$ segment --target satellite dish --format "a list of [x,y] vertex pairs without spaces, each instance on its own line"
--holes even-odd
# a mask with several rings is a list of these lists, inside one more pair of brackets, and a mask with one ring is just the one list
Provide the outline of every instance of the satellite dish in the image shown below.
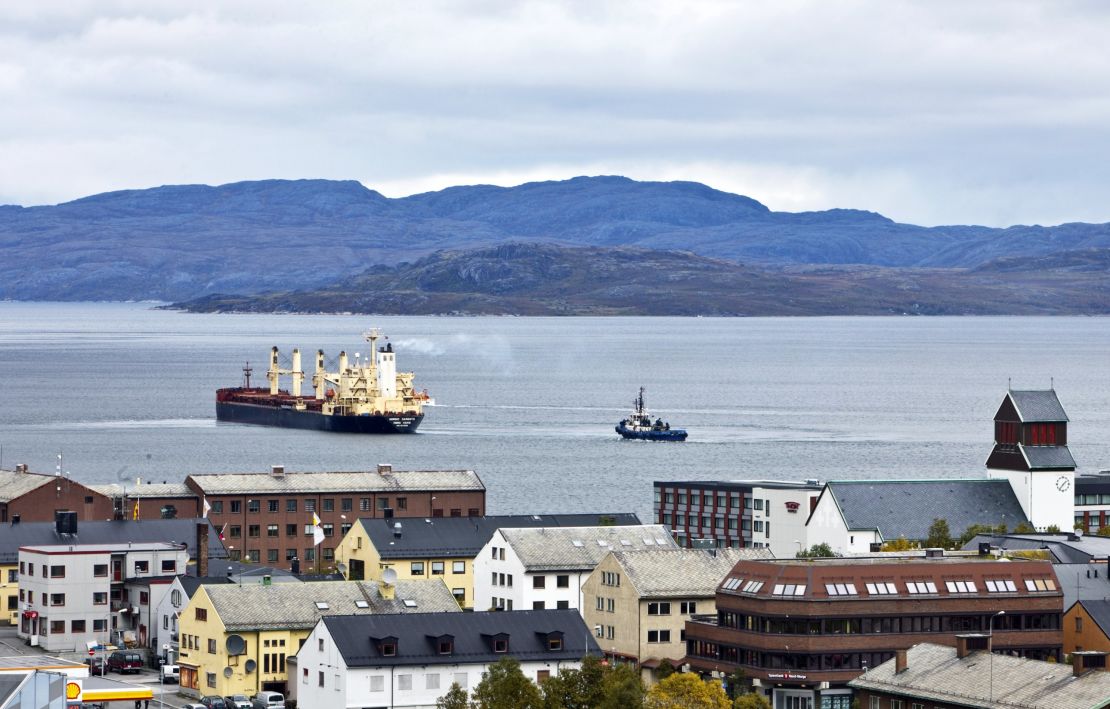
[[254,672],[257,666],[257,662],[253,659],[247,659],[244,665],[245,672],[249,674]]
[[383,571],[382,576],[382,580],[384,584],[391,585],[395,585],[398,577],[397,573],[393,568],[388,568]]
[[347,568],[346,564],[342,562],[338,562],[336,566],[337,566],[337,569],[340,573],[345,574],[347,570]]
[[224,677],[227,678],[231,678],[233,672],[232,668],[229,666],[224,668],[223,673]]
[[227,636],[226,643],[226,649],[228,654],[234,656],[242,655],[246,653],[246,643],[242,636],[235,634]]

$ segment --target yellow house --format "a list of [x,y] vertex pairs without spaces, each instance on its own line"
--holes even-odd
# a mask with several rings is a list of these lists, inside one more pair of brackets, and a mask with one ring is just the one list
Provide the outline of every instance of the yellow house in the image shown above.
[[18,563],[0,564],[0,608],[11,625],[18,625],[19,617]]
[[245,694],[252,695],[259,691],[276,691],[285,694],[287,682],[286,661],[295,654],[321,617],[331,615],[420,612],[456,612],[460,610],[446,586],[437,581],[400,581],[393,585],[346,581],[239,585],[235,584],[203,585],[196,591],[179,618],[180,649],[178,663],[180,667],[180,689],[190,696]]
[[637,525],[641,522],[633,513],[613,514],[519,515],[414,519],[380,518],[360,518],[342,539],[335,552],[338,570],[349,580],[380,580],[384,569],[393,569],[399,579],[442,579],[463,609],[472,609],[474,601],[473,561],[498,528],[573,527],[603,524],[620,525]]

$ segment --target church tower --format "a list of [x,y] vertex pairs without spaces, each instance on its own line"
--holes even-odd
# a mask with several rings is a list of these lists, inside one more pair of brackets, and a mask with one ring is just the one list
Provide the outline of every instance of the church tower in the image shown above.
[[1067,446],[1067,417],[1054,389],[1044,390],[1008,391],[994,418],[995,446],[986,463],[989,477],[995,479],[1007,479],[1029,520],[1040,531],[1053,524],[1062,531],[1071,531],[1074,521],[1074,473],[1076,464]]

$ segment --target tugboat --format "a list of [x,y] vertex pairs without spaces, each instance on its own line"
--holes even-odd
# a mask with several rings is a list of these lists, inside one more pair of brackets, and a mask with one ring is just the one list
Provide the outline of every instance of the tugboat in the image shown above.
[[634,410],[631,416],[621,421],[615,428],[616,432],[626,439],[635,439],[659,441],[685,441],[688,433],[683,429],[672,429],[669,424],[656,417],[654,423],[646,411],[644,404],[644,388],[640,387],[638,398],[634,402]]

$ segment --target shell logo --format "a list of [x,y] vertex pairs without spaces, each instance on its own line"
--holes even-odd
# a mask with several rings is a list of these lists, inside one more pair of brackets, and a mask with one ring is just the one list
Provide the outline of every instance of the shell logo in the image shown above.
[[67,700],[76,700],[81,699],[82,693],[82,686],[79,682],[69,681],[66,685],[66,696]]

